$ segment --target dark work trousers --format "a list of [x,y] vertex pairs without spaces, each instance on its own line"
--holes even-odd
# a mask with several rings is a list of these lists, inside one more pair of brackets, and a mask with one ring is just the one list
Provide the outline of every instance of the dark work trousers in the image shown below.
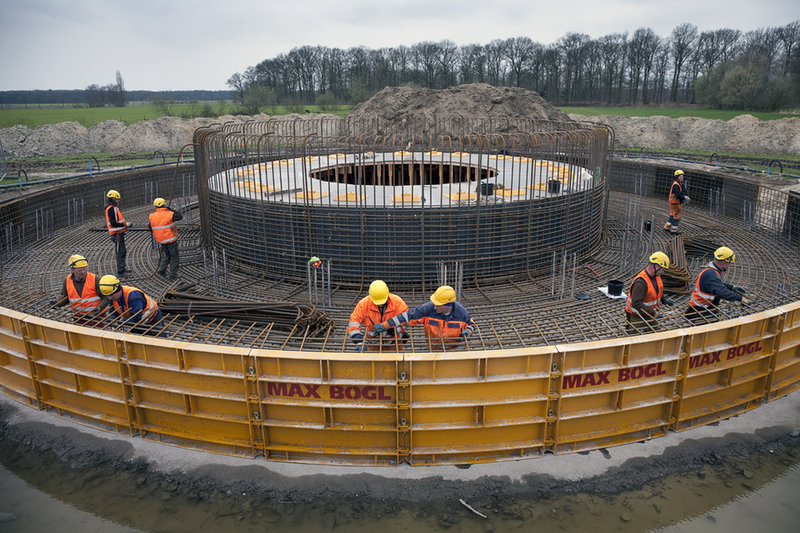
[[121,275],[126,269],[126,254],[127,252],[125,242],[125,237],[124,233],[117,233],[111,236],[111,238],[115,245],[115,250],[117,266],[117,275]]
[[165,275],[169,265],[169,273],[168,278],[172,280],[176,279],[180,261],[179,260],[179,256],[178,243],[175,242],[160,245],[160,259],[158,269],[158,274]]

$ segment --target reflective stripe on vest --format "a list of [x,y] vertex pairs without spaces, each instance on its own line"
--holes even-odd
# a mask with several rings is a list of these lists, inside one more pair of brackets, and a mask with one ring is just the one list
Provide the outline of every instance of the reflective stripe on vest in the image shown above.
[[675,185],[679,185],[677,186],[682,189],[682,187],[680,183],[676,180],[677,181],[674,181],[670,189],[669,200],[670,203],[680,203],[680,201],[674,193],[673,193]]
[[641,278],[645,281],[647,288],[647,292],[642,303],[649,311],[653,311],[659,308],[661,297],[663,294],[663,281],[659,275],[656,279],[657,281],[657,287],[654,287],[650,278],[643,269],[633,280],[630,284],[625,308],[626,312],[638,316],[638,312],[632,307],[631,293],[631,289],[636,279]]
[[71,275],[68,276],[66,282],[66,290],[70,305],[76,312],[83,313],[88,313],[97,309],[99,305],[100,299],[99,295],[95,292],[96,280],[96,275],[92,273],[87,273],[81,293],[79,295],[76,289]]
[[700,290],[700,280],[703,274],[708,270],[712,270],[718,274],[721,280],[725,276],[722,272],[712,267],[707,267],[701,271],[697,278],[695,288],[692,293],[690,301],[690,305],[696,307],[701,307],[706,309],[713,305],[713,301],[716,297],[716,295],[712,293],[706,293]]
[[145,306],[142,312],[142,321],[147,322],[157,314],[158,308],[155,302],[144,292],[137,288],[129,286],[122,286],[124,305],[125,303],[125,310],[123,311],[117,300],[112,300],[115,311],[123,318],[130,318],[129,308],[130,310],[129,299],[130,294],[134,291],[139,291],[143,296],[145,300]]
[[[106,213],[107,228],[110,234],[112,235],[116,233],[122,233],[128,230],[127,224],[123,216],[120,211],[115,205],[110,205],[106,208],[105,215]],[[123,225],[120,227],[115,227],[111,225],[109,214],[109,209],[114,209],[117,222]]]
[[149,214],[150,225],[156,241],[160,244],[168,244],[177,241],[178,235],[175,222],[172,219],[172,211],[165,208],[157,208],[156,212]]

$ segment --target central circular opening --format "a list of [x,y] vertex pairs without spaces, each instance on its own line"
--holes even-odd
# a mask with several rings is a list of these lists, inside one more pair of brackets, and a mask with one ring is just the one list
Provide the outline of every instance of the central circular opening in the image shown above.
[[375,162],[373,163],[356,163],[333,166],[311,171],[309,175],[313,178],[328,182],[356,185],[388,185],[392,186],[409,185],[431,185],[461,183],[483,180],[496,177],[497,172],[493,169],[442,162],[431,163]]

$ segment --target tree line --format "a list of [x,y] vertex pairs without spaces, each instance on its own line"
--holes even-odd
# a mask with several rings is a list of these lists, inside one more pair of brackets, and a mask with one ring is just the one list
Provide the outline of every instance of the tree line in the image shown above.
[[783,26],[764,28],[748,32],[727,28],[700,32],[695,25],[687,23],[676,26],[668,37],[660,37],[651,28],[640,28],[632,33],[613,33],[594,39],[583,33],[568,33],[552,44],[544,45],[526,37],[517,37],[480,44],[457,45],[448,39],[438,42],[424,41],[413,45],[372,49],[361,46],[345,50],[320,46],[302,46],[234,74],[226,81],[236,98],[254,113],[264,106],[316,103],[323,106],[364,101],[386,86],[412,85],[434,89],[440,89],[460,84],[483,82],[498,86],[522,87],[536,91],[555,105],[626,105],[703,104],[719,108],[771,110],[800,103],[800,60],[797,53],[800,40],[800,20]]

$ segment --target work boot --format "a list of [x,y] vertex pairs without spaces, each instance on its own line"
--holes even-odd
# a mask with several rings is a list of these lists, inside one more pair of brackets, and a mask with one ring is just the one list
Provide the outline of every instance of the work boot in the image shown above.
[[664,226],[665,231],[666,230],[670,230],[672,225],[671,224],[670,222],[666,222]]
[[672,228],[670,231],[671,234],[675,236],[680,235],[682,235],[682,232],[675,228]]

